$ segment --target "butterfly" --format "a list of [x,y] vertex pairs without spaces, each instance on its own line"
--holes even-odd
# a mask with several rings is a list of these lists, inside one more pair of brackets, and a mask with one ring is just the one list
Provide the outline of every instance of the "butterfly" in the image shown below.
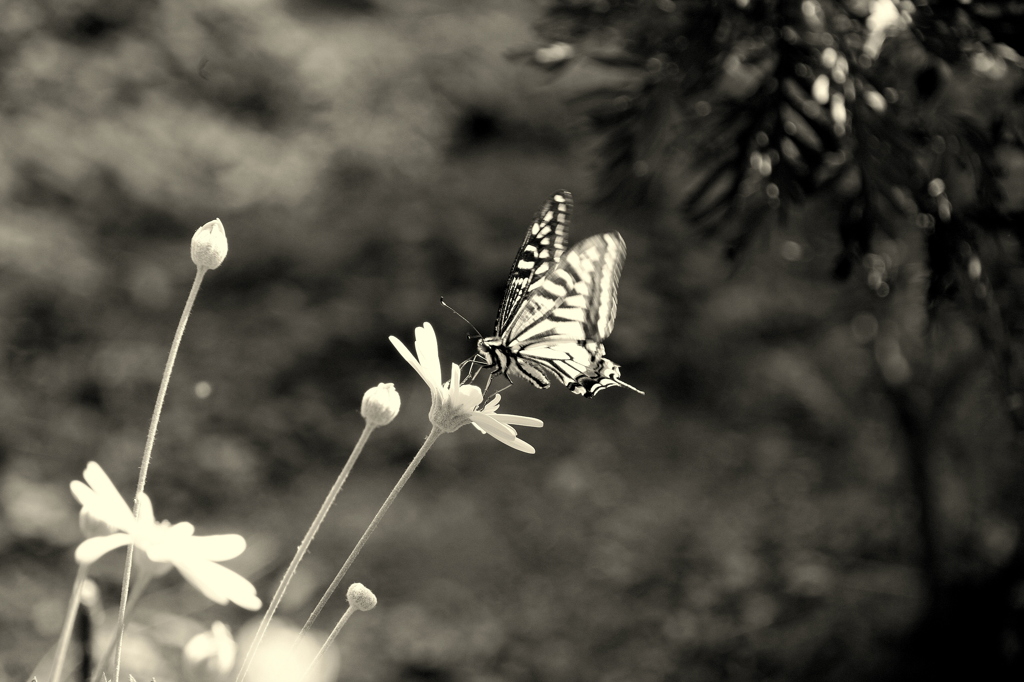
[[626,251],[624,240],[617,232],[591,236],[567,250],[567,227],[572,206],[571,193],[561,190],[548,200],[529,228],[513,264],[497,315],[494,335],[477,341],[478,363],[510,379],[509,373],[522,376],[537,388],[549,388],[553,376],[576,394],[591,398],[606,387],[619,386],[642,392],[620,380],[620,366],[604,356],[603,342],[613,330],[617,308],[617,286]]

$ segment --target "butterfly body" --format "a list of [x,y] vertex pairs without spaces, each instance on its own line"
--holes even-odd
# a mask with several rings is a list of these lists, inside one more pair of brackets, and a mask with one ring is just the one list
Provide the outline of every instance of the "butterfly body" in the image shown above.
[[621,381],[619,366],[604,356],[603,342],[613,329],[617,307],[617,285],[625,255],[625,244],[618,232],[592,236],[566,250],[568,220],[572,205],[571,194],[562,190],[551,197],[531,226],[513,264],[496,322],[495,336],[480,339],[477,348],[481,363],[510,378],[510,374],[521,376],[538,388],[549,388],[553,375],[574,393],[589,397],[610,386],[633,387]]

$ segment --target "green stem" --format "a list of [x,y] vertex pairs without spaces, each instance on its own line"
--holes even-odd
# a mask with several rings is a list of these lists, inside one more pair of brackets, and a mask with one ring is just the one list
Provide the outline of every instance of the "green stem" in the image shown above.
[[425,441],[369,525],[306,622],[299,634],[296,641],[306,634],[345,575],[369,538],[375,530],[395,499],[419,464],[442,432],[436,426],[431,429]]
[[89,568],[89,564],[80,564],[78,568],[64,623],[58,644],[50,677],[50,682],[59,682],[61,677],[75,621],[81,600],[82,591]]
[[376,426],[367,422],[364,429],[331,489],[328,493],[317,514],[306,533],[283,577],[262,619],[255,636],[251,642],[235,681],[242,682],[247,674],[253,658],[262,641],[269,624],[298,568],[300,562],[307,552],[309,547],[366,444]]
[[307,678],[315,666],[336,638],[340,631],[350,618],[356,609],[354,606],[350,605],[338,622],[316,655],[312,660],[307,668],[300,681],[301,682]]
[[[199,266],[190,292],[173,338],[160,385],[146,440],[134,502],[134,515],[137,520],[139,516],[141,495],[144,491],[158,424],[178,349],[201,283],[207,268]],[[127,601],[134,550],[134,543],[128,545],[122,583],[122,587],[117,627],[114,675],[114,682],[119,682],[120,665]]]

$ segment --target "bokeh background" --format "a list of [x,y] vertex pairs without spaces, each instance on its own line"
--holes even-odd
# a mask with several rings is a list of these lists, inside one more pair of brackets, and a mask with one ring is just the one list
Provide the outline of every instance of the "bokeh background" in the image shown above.
[[[522,433],[538,452],[526,456],[468,428],[438,441],[348,576],[374,589],[380,606],[353,619],[338,641],[341,680],[912,680],[949,665],[996,679],[1019,679],[1024,641],[1024,561],[1020,546],[1024,467],[1000,372],[970,314],[926,301],[928,255],[913,222],[879,233],[845,279],[833,277],[844,239],[834,228],[845,204],[827,196],[776,214],[737,259],[675,209],[693,170],[671,165],[661,191],[609,202],[598,136],[578,106],[580,93],[623,86],[620,70],[586,59],[553,71],[571,52],[540,37],[545,2],[438,0],[3,0],[0,17],[0,680],[25,680],[56,640],[75,570],[71,552],[81,538],[68,483],[95,459],[126,494],[132,490],[165,354],[194,272],[187,245],[195,228],[217,216],[226,226],[231,250],[223,266],[207,275],[176,363],[147,485],[159,518],[194,522],[200,533],[241,532],[250,548],[231,564],[268,598],[362,427],[359,398],[372,384],[394,381],[404,401],[399,419],[374,435],[280,609],[281,617],[302,622],[428,431],[428,390],[387,341],[429,320],[438,331],[443,359],[459,361],[474,352],[465,323],[438,305],[440,295],[488,334],[511,261],[533,215],[552,192],[568,188],[577,200],[569,240],[618,229],[629,246],[609,354],[646,396],[610,389],[591,401],[518,383],[503,394],[503,410],[543,418],[546,427]],[[138,679],[179,680],[180,645],[218,618],[237,631],[253,616],[236,608],[213,606],[173,574],[143,598],[125,665]],[[966,84],[947,99],[981,110],[1012,90],[1013,75],[987,73],[977,63],[943,77]],[[117,555],[94,570],[110,627],[123,560]],[[1003,150],[1005,194],[1020,196],[1019,155]],[[345,608],[339,594],[319,624],[328,628]],[[671,13],[674,2],[631,3]]]

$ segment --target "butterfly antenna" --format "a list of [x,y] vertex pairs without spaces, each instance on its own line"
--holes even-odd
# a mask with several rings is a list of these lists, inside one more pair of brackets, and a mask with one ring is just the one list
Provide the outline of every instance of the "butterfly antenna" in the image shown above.
[[471,327],[476,333],[476,337],[472,338],[483,338],[483,335],[479,331],[470,321],[457,311],[445,302],[443,296],[439,298],[441,305],[448,309],[459,317]]

